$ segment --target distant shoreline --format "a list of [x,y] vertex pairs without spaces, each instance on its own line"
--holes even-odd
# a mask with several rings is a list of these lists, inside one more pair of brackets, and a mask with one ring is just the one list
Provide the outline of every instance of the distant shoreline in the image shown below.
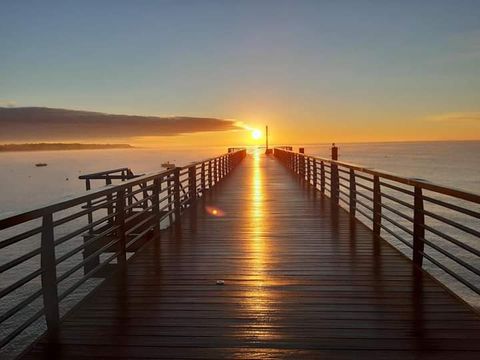
[[11,152],[34,151],[50,151],[73,150],[91,150],[114,149],[133,149],[134,147],[128,144],[93,144],[71,143],[27,143],[23,144],[0,144],[0,152]]

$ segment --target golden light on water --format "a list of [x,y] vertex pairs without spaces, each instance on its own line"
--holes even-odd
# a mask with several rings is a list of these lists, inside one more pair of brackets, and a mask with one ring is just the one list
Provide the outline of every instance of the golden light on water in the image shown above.
[[[252,153],[253,159],[253,171],[250,180],[248,196],[249,200],[249,223],[250,231],[249,236],[245,244],[250,255],[251,283],[246,298],[245,305],[256,318],[257,324],[262,324],[263,320],[267,325],[270,312],[268,308],[273,299],[268,289],[269,281],[268,263],[269,259],[268,253],[269,249],[268,241],[265,237],[268,225],[265,203],[265,181],[262,166],[262,161],[260,152]],[[261,339],[270,339],[275,336],[273,332],[260,327],[247,335]]]

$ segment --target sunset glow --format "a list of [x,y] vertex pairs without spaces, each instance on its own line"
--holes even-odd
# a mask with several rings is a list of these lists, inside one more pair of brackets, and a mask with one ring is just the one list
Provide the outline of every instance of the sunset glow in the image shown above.
[[[121,115],[122,126],[105,126],[105,122],[75,120],[75,126],[68,126],[71,115],[52,123],[51,117],[22,114],[14,119],[0,113],[0,142],[75,141],[90,143],[104,141],[152,147],[185,144],[192,146],[258,145],[265,134],[257,131],[268,123],[272,128],[271,145],[284,144],[456,140],[480,140],[480,82],[478,40],[479,36],[478,3],[458,5],[455,1],[438,5],[433,0],[418,2],[398,2],[392,22],[387,25],[381,19],[392,18],[392,6],[385,2],[334,2],[310,1],[288,2],[263,1],[259,2],[189,2],[184,7],[172,2],[153,3],[144,15],[140,6],[129,3],[116,4],[114,17],[108,0],[92,10],[82,1],[73,6],[61,3],[55,13],[47,6],[26,2],[10,2],[4,5],[0,17],[3,32],[2,47],[8,50],[2,60],[3,75],[0,90],[0,108],[39,107],[89,111]],[[75,38],[75,47],[58,37],[58,28],[66,39]],[[85,28],[77,14],[93,25]],[[28,23],[32,17],[41,19],[41,24]],[[18,25],[26,22],[20,33]],[[39,46],[50,41],[52,46]]]
[[257,140],[261,138],[262,134],[260,130],[254,129],[256,130],[253,130],[251,134],[253,139]]

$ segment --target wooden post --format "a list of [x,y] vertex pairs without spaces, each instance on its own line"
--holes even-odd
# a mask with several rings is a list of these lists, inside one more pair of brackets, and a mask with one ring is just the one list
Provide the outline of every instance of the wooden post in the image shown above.
[[125,189],[121,189],[117,191],[116,208],[116,217],[115,215],[116,224],[114,225],[118,226],[118,230],[115,232],[118,234],[120,251],[117,259],[118,263],[121,267],[125,267],[126,263],[126,236],[125,231],[126,233],[125,218]]
[[422,188],[418,186],[415,186],[414,193],[414,214],[413,255],[413,261],[416,266],[422,267],[423,261],[424,242],[425,232],[424,223],[425,225],[424,212],[424,206],[423,199]]
[[333,160],[337,161],[338,159],[338,148],[335,144],[334,142],[332,145],[331,152],[331,156],[332,160]]
[[374,176],[373,187],[373,231],[375,236],[380,236],[381,228],[381,215],[382,211],[381,202],[381,190],[379,176]]
[[55,253],[53,215],[51,213],[43,216],[42,223],[41,246],[41,267],[43,271],[41,275],[41,279],[43,292],[43,298],[48,337],[52,340],[56,338],[60,321],[59,312],[58,292],[57,287],[56,260]]
[[315,188],[316,189],[317,189],[318,181],[317,176],[318,178],[317,169],[317,160],[315,159],[313,159],[313,184]]
[[189,201],[191,206],[196,199],[196,165],[192,165],[194,166],[189,167],[188,173],[189,179],[188,181],[189,185]]
[[350,192],[349,201],[349,207],[350,213],[354,218],[356,214],[356,181],[354,169],[350,168],[349,188]]
[[175,219],[175,223],[178,223],[180,219],[181,212],[180,195],[180,168],[176,167],[174,171],[174,207]]

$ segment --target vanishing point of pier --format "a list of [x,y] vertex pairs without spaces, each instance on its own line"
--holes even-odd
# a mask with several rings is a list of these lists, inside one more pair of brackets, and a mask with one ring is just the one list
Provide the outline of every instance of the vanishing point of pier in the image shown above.
[[[3,297],[37,278],[40,291],[1,315],[3,321],[10,320],[35,299],[43,301],[39,312],[33,314],[26,326],[13,327],[2,343],[5,347],[36,321],[45,321],[47,332],[22,355],[25,359],[135,358],[148,359],[253,359],[475,359],[480,357],[480,318],[477,312],[423,269],[426,262],[449,276],[474,296],[479,296],[478,229],[434,212],[438,206],[478,220],[478,195],[392,175],[329,159],[318,158],[278,147],[273,154],[249,153],[241,149],[233,149],[225,155],[181,168],[168,169],[161,173],[137,177],[124,169],[87,176],[87,181],[106,180],[107,186],[91,190],[84,195],[0,221],[0,229],[9,229],[37,221],[33,226],[1,240],[0,249],[39,236],[42,246],[30,250],[22,259],[1,264],[1,271],[7,271],[30,259],[39,258],[39,270],[32,275],[22,274],[22,278],[0,291]],[[62,315],[62,304],[85,284],[87,279],[105,279],[88,296]],[[430,223],[431,217],[476,240],[473,245]],[[57,232],[57,228],[80,219],[86,219],[72,230]],[[468,254],[467,260],[445,245],[446,241]],[[401,252],[384,239],[391,238],[403,245]],[[75,246],[59,249],[68,242],[76,242]]]

